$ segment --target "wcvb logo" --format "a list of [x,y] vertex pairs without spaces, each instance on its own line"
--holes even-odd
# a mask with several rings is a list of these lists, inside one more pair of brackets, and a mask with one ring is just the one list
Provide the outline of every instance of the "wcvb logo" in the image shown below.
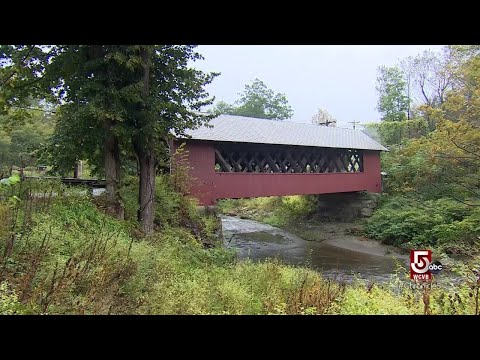
[[438,274],[443,268],[442,264],[438,261],[434,261],[432,264],[431,250],[411,250],[410,255],[410,278],[416,280],[431,280],[433,275]]

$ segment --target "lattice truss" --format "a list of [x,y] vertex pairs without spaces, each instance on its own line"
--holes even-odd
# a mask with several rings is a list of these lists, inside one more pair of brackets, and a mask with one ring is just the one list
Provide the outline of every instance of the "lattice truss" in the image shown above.
[[286,146],[280,145],[232,144],[218,143],[215,146],[215,168],[217,172],[244,172],[267,173],[310,173],[363,172],[363,155],[361,150],[323,148],[313,147]]

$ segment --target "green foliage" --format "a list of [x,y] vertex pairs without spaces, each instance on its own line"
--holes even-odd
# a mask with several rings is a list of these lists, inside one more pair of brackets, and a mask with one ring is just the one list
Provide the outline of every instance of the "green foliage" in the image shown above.
[[[21,87],[42,99],[51,98],[60,104],[56,120],[55,132],[44,155],[55,173],[65,174],[80,160],[88,160],[94,171],[99,174],[105,171],[109,203],[107,208],[121,217],[121,202],[117,195],[117,184],[120,180],[121,166],[133,159],[138,160],[143,185],[154,180],[144,174],[154,173],[157,160],[166,153],[167,143],[173,132],[177,135],[183,135],[187,129],[198,127],[214,117],[200,112],[203,106],[210,105],[213,101],[204,88],[219,74],[215,73],[205,73],[190,66],[191,63],[203,57],[189,45],[57,45],[49,47],[1,46],[0,51],[0,79],[2,87],[0,94],[0,115],[7,114],[18,101],[26,101],[19,91]],[[147,233],[153,230],[153,187],[140,186],[140,218]],[[3,91],[4,87],[13,91]]]
[[227,114],[259,118],[280,120],[289,119],[293,116],[293,111],[288,102],[285,94],[277,93],[275,94],[273,90],[269,89],[265,83],[258,79],[254,79],[251,84],[246,84],[244,92],[241,95],[240,99],[235,102],[236,105],[230,105],[225,102],[221,101],[217,104],[213,111],[216,114]]
[[[135,238],[136,226],[132,223],[117,220],[105,214],[86,198],[69,192],[68,196],[51,198],[49,208],[32,213],[31,227],[18,231],[12,253],[1,262],[0,313],[7,314],[33,313],[50,314],[317,314],[335,313],[342,314],[422,314],[423,308],[419,294],[411,291],[396,292],[388,286],[347,285],[324,279],[314,270],[285,265],[275,259],[256,263],[236,260],[233,252],[222,247],[204,248],[189,228],[184,225],[175,226],[173,218],[171,225],[147,237]],[[431,293],[430,313],[473,313],[475,298],[468,286],[451,290],[440,289]],[[449,203],[439,203],[439,214],[454,221],[463,216],[465,210]],[[308,209],[309,200],[291,197],[283,205],[292,215],[299,216],[299,208]],[[258,206],[273,207],[274,202],[280,199],[254,199]],[[164,194],[173,197],[172,185],[167,182],[163,184]],[[205,228],[214,229],[214,221],[211,217],[204,220]],[[45,200],[40,198],[22,209],[44,204]],[[0,246],[4,248],[6,238],[0,236]]]
[[17,243],[7,261],[8,265],[2,272],[21,295],[22,302],[34,313],[107,313],[119,307],[122,285],[134,268],[129,252],[132,241],[125,226],[102,214],[87,200],[71,196],[67,199],[56,201],[47,213],[38,213],[33,215],[33,228],[29,231],[17,234]]
[[420,201],[403,197],[395,197],[390,199],[369,219],[366,229],[367,235],[386,243],[408,248],[425,247],[436,247],[448,253],[469,253],[478,246],[478,236],[480,236],[480,209],[470,207],[453,200],[447,199]]
[[[161,175],[156,177],[156,181],[155,196],[156,200],[155,209],[155,223],[161,230],[169,230],[175,228],[183,227],[196,238],[199,243],[206,242],[210,243],[214,241],[217,232],[220,225],[217,219],[212,216],[202,216],[199,211],[197,199],[186,196],[179,192],[175,191],[175,182],[174,178],[168,175]],[[127,177],[124,181],[124,183],[120,190],[125,206],[125,220],[135,222],[137,214],[138,205],[137,201],[138,189],[138,180],[133,177]]]
[[394,149],[389,153],[382,156],[383,168],[388,174],[386,181],[386,188],[389,193],[419,193],[424,197],[428,199],[443,197],[448,197],[473,204],[480,193],[477,179],[480,175],[480,159],[478,149],[480,145],[480,130],[463,121],[455,123],[444,120],[438,123],[436,130],[421,138],[408,141],[402,146]]
[[379,142],[386,146],[391,145],[397,145],[406,142],[406,140],[414,138],[419,138],[428,134],[428,123],[422,118],[416,118],[416,119],[400,121],[384,121],[380,123],[373,123],[365,124],[366,132],[373,137],[377,137]]
[[175,276],[175,281],[171,281],[167,287],[164,281],[157,283],[151,295],[152,312],[168,314],[283,314],[324,313],[335,297],[340,294],[341,288],[337,285],[321,279],[315,272],[284,265],[274,261],[267,261],[258,263],[244,262],[219,267],[204,259],[201,264],[187,264],[180,260],[177,264],[178,270],[173,272]]
[[0,176],[8,174],[13,166],[26,167],[39,165],[39,159],[42,151],[46,145],[47,141],[53,130],[53,122],[50,115],[46,115],[39,111],[32,111],[29,120],[25,123],[18,125],[7,131],[2,130],[0,125]]
[[35,45],[0,45],[0,116],[8,115],[0,118],[0,129],[5,130],[11,130],[24,124],[31,117],[32,113],[26,109],[32,105],[32,98],[44,99],[48,91],[45,86],[50,81],[44,69],[55,52],[49,46]]
[[336,314],[347,315],[398,315],[415,314],[414,310],[405,303],[401,297],[395,295],[386,289],[376,286],[369,289],[362,285],[348,287],[342,297],[332,306],[331,312]]
[[457,69],[456,74],[457,84],[461,84],[458,88],[447,93],[447,100],[442,105],[443,114],[448,119],[454,121],[463,120],[477,127],[480,126],[480,56],[477,52],[475,56],[467,55],[465,61],[460,63]]
[[171,177],[170,178],[173,185],[173,189],[177,192],[186,195],[190,193],[190,185],[197,180],[191,176],[191,167],[188,162],[189,160],[189,152],[185,148],[186,143],[181,143],[175,150],[174,154],[171,157],[171,166],[170,164]]
[[23,308],[22,304],[18,301],[18,297],[16,293],[12,290],[10,288],[7,282],[2,282],[0,285],[0,315],[15,315],[23,313]]
[[0,185],[8,186],[13,185],[19,182],[20,181],[20,177],[17,175],[13,175],[9,177],[8,178],[0,179]]
[[269,197],[246,199],[240,199],[236,200],[230,199],[222,200],[218,202],[219,210],[223,213],[254,219],[275,226],[280,226],[295,222],[300,220],[304,220],[311,216],[316,210],[316,197],[312,195],[293,195],[295,196],[275,197]]
[[381,66],[378,70],[379,74],[377,78],[377,86],[376,88],[379,93],[378,109],[382,116],[382,120],[387,121],[402,121],[406,119],[406,113],[409,107],[409,99],[406,93],[406,83],[401,70],[397,67],[391,67]]
[[[234,253],[219,246],[206,250],[187,228],[170,226],[162,231],[137,241],[131,234],[135,233],[135,227],[104,214],[85,197],[71,196],[54,198],[47,212],[37,212],[33,214],[31,230],[18,234],[13,250],[1,272],[2,280],[6,279],[11,286],[7,289],[2,284],[2,311],[10,313],[15,310],[18,302],[30,313],[57,314],[254,314],[281,313],[302,314],[325,313],[332,301],[342,292],[341,286],[324,280],[314,271],[283,265],[275,260],[258,263],[234,261]],[[213,231],[213,218],[207,218],[205,227]],[[1,238],[0,245],[5,247],[5,239]],[[13,295],[13,291],[18,295],[19,300]]]

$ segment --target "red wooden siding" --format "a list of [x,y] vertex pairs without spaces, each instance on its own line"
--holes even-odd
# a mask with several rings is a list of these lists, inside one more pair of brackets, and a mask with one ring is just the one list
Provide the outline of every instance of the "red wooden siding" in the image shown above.
[[310,173],[237,173],[215,172],[215,162],[214,143],[208,141],[188,140],[186,146],[189,153],[189,161],[191,168],[192,183],[191,188],[191,194],[199,199],[200,205],[213,205],[217,199],[226,198],[240,198],[270,196],[278,196],[308,194],[319,194],[360,191],[381,192],[380,151],[363,151],[363,172],[357,173],[322,173],[318,174]]

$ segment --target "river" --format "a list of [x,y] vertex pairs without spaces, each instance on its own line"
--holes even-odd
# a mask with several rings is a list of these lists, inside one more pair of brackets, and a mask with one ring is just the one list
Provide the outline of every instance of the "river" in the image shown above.
[[269,258],[279,258],[284,262],[290,264],[308,266],[321,272],[325,276],[349,281],[356,277],[362,279],[383,282],[389,280],[397,266],[408,267],[408,256],[397,253],[393,248],[381,244],[376,241],[366,239],[358,236],[347,234],[343,231],[342,224],[329,223],[319,227],[318,231],[326,231],[327,235],[325,240],[320,242],[305,240],[282,229],[254,221],[230,216],[222,216],[222,222],[225,245],[236,250],[240,259],[250,258],[254,261]]

